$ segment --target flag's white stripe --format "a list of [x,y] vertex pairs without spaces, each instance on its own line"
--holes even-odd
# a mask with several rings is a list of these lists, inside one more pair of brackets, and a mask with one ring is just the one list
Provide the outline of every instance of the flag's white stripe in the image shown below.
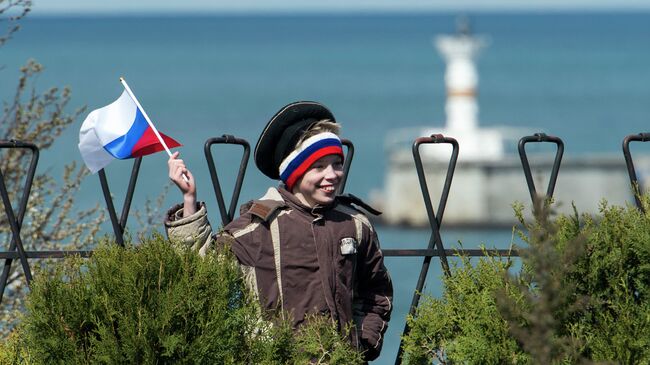
[[[114,102],[105,107],[95,110],[88,116],[87,121],[90,119],[93,126],[96,131],[100,141],[105,145],[126,134],[130,130],[135,119],[137,106],[125,90],[118,99]],[[102,124],[97,122],[102,120]]]
[[115,158],[103,148],[103,146],[124,135],[128,132],[134,122],[137,108],[136,105],[125,90],[116,101],[106,106],[91,112],[84,121],[79,132],[79,149],[83,159],[88,168],[94,173],[107,166]]
[[80,130],[79,150],[86,165],[93,174],[105,167],[114,160],[114,157],[105,150],[94,129],[90,128]]

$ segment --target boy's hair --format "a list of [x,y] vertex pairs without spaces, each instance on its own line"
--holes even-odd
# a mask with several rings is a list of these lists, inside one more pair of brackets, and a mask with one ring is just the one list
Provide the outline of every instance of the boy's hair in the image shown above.
[[295,144],[294,149],[301,145],[304,141],[312,137],[321,133],[329,132],[338,135],[340,134],[340,124],[334,122],[329,119],[323,119],[313,124],[303,133]]

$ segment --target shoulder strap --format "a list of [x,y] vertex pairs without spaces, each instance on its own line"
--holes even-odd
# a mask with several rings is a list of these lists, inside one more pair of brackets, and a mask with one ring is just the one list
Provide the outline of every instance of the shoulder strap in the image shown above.
[[269,188],[266,194],[258,200],[251,201],[242,207],[246,211],[266,222],[270,221],[276,211],[285,206],[286,204],[279,193],[276,188]]
[[[279,305],[284,309],[284,295],[282,283],[282,276],[280,230],[278,217],[284,213],[280,210],[287,206],[279,192],[274,188],[269,188],[266,194],[258,200],[251,201],[246,212],[249,212],[268,224],[273,248],[274,260],[279,297]],[[284,319],[284,310],[281,315]]]
[[373,215],[377,216],[382,214],[382,212],[375,209],[354,195],[349,193],[337,196],[337,200],[342,203],[346,205],[355,205],[362,208],[369,213],[373,214]]

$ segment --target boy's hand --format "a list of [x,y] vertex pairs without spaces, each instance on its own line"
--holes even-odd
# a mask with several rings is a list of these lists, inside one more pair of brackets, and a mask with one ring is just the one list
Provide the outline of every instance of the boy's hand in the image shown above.
[[[193,214],[196,210],[195,206],[196,200],[196,187],[194,177],[185,165],[183,159],[178,159],[179,153],[177,150],[170,157],[168,161],[169,173],[169,177],[181,191],[183,193],[184,207],[184,217]],[[184,174],[187,178],[187,181],[183,176]]]

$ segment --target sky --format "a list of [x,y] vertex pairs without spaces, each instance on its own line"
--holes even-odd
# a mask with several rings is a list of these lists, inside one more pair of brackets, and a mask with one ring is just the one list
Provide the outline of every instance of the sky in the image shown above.
[[44,15],[53,14],[142,13],[253,13],[330,12],[391,12],[444,11],[488,11],[529,10],[550,11],[573,10],[592,10],[601,11],[650,9],[650,0],[180,0],[64,0],[34,0],[33,13]]

